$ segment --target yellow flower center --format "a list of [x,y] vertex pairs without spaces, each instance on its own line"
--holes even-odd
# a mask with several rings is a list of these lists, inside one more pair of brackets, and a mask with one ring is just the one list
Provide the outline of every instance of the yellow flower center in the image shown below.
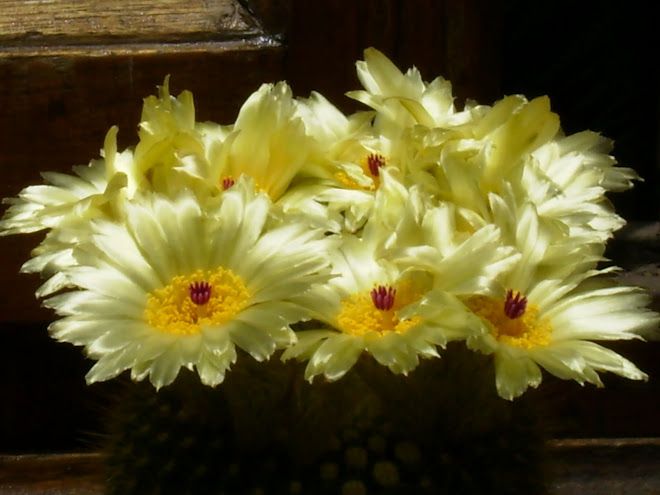
[[[248,174],[240,173],[237,177],[230,175],[225,175],[220,178],[219,184],[222,190],[225,191],[233,187],[236,183],[242,176]],[[262,187],[261,183],[252,175],[247,175],[252,179],[254,186],[254,191],[257,193],[264,192],[270,196],[273,201],[276,200],[272,196],[271,191],[266,187]]]
[[545,346],[550,343],[552,330],[549,320],[546,318],[538,320],[539,309],[537,305],[528,303],[527,299],[519,293],[509,290],[505,300],[497,299],[488,296],[480,295],[469,296],[462,301],[476,315],[489,321],[491,325],[491,333],[500,342],[521,348],[528,349],[539,346]]
[[360,184],[343,172],[338,172],[334,174],[335,179],[342,183],[346,188],[356,190],[367,190],[372,191],[377,189],[380,185],[380,169],[387,164],[387,159],[380,154],[372,153],[363,157],[359,164],[363,170],[364,174],[372,179],[372,185],[366,186]]
[[379,336],[389,332],[403,333],[420,321],[419,317],[403,320],[398,319],[397,312],[402,308],[423,297],[409,282],[398,283],[398,289],[388,286],[377,286],[369,292],[364,292],[353,294],[341,302],[342,309],[337,317],[339,329],[344,333],[356,336],[364,336],[371,333],[375,336]]
[[247,306],[250,295],[241,278],[230,270],[220,267],[214,271],[208,270],[198,270],[190,275],[174,277],[168,285],[149,294],[144,316],[148,324],[160,332],[177,335],[190,335],[200,333],[203,326],[219,326],[230,320]]

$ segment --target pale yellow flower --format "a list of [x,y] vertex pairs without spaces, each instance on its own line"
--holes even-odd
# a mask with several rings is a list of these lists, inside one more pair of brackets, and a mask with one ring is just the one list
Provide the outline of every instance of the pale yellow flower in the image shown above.
[[[358,132],[348,132],[333,143],[326,142],[324,161],[324,177],[302,178],[278,202],[287,212],[298,211],[318,212],[329,220],[326,227],[333,232],[356,232],[364,225],[371,213],[377,192],[382,187],[389,187],[386,177],[395,175],[400,183],[408,185],[414,183],[414,171],[422,166],[418,151],[419,147],[408,133],[398,132],[390,134],[378,131],[374,126],[362,126]],[[323,206],[323,210],[318,210],[318,204]]]
[[658,325],[657,314],[644,309],[649,299],[640,289],[628,287],[616,287],[602,279],[594,278],[597,272],[584,272],[563,280],[535,279],[526,287],[504,283],[507,290],[496,296],[473,295],[464,299],[464,303],[476,316],[474,324],[487,331],[467,341],[469,347],[494,356],[497,389],[500,396],[510,400],[523,393],[529,386],[537,387],[542,381],[541,367],[559,378],[575,380],[582,384],[587,382],[602,386],[597,371],[609,371],[630,379],[645,379],[646,375],[632,363],[616,353],[594,342],[599,341],[640,338],[640,334],[650,331]]
[[502,242],[514,247],[519,252],[523,254],[523,263],[518,264],[518,269],[530,276],[533,270],[538,270],[540,266],[546,271],[550,270],[549,276],[560,278],[571,272],[588,270],[596,267],[597,263],[604,260],[603,255],[605,247],[602,235],[594,235],[593,230],[586,225],[582,228],[568,225],[557,218],[541,215],[533,202],[523,196],[517,195],[509,184],[505,184],[502,195],[490,194],[488,204],[492,223],[498,226],[502,235]]
[[490,194],[490,205],[495,222],[474,230],[478,225],[451,203],[411,202],[388,240],[385,252],[398,266],[427,271],[433,278],[433,288],[457,295],[474,315],[464,325],[479,330],[465,338],[470,348],[494,355],[497,390],[502,397],[511,399],[521,394],[529,386],[537,386],[541,379],[540,366],[557,376],[602,385],[596,371],[610,371],[632,379],[642,379],[646,376],[626,359],[590,341],[638,338],[658,325],[658,315],[644,308],[649,298],[639,289],[614,286],[612,282],[598,278],[613,269],[595,270],[603,251],[566,236],[565,232],[540,217],[532,203],[505,202],[500,196]]
[[52,229],[73,221],[87,221],[91,218],[110,215],[113,209],[109,204],[119,191],[127,185],[128,177],[124,171],[132,161],[132,152],[116,153],[116,128],[112,128],[107,134],[104,148],[101,152],[102,158],[91,161],[89,165],[73,167],[74,175],[55,172],[43,172],[42,176],[48,184],[29,186],[22,190],[17,198],[6,198],[2,202],[10,205],[0,222],[0,235],[9,235],[19,233],[29,233],[47,229]]
[[489,292],[501,274],[510,270],[516,265],[521,256],[515,248],[502,242],[501,231],[495,225],[487,224],[475,230],[468,224],[454,205],[443,201],[436,205],[419,197],[417,191],[413,190],[409,201],[405,209],[400,215],[398,223],[393,228],[384,251],[388,257],[403,268],[425,270],[432,274],[434,288],[458,295],[475,292]]
[[130,149],[121,152],[117,150],[117,127],[112,127],[107,133],[100,159],[91,161],[89,166],[75,166],[73,175],[49,172],[42,174],[48,185],[28,186],[15,198],[4,200],[11,204],[0,223],[0,235],[32,232],[47,229],[53,229],[33,252],[33,258],[24,264],[22,272],[39,272],[46,281],[36,293],[40,298],[68,285],[64,268],[72,263],[71,250],[77,244],[83,241],[89,230],[87,226],[92,219],[103,218],[119,222],[124,218],[123,204],[140,191],[151,190],[174,194],[188,186],[198,190],[195,184],[205,180],[200,177],[191,178],[189,162],[192,155],[204,157],[205,139],[212,131],[194,122],[194,109],[191,93],[185,92],[177,99],[170,96],[167,79],[159,90],[159,97],[150,96],[145,101],[139,135],[141,140],[134,152]]
[[302,120],[295,112],[297,103],[293,100],[290,87],[283,82],[276,84],[265,84],[248,98],[241,108],[237,118],[226,138],[209,151],[210,173],[210,180],[222,188],[226,188],[243,175],[250,176],[258,189],[267,192],[273,201],[277,201],[288,189],[293,179],[305,165],[316,144],[314,140],[307,135]]
[[538,98],[528,102],[523,96],[510,96],[490,107],[478,107],[472,126],[465,127],[450,139],[435,130],[427,130],[424,142],[430,155],[435,154],[435,165],[427,169],[419,179],[426,191],[442,200],[454,203],[464,210],[470,210],[485,223],[498,222],[493,213],[493,194],[502,197],[504,201],[519,206],[531,202],[546,223],[555,225],[556,230],[564,230],[566,235],[582,243],[601,244],[611,237],[612,232],[623,225],[622,219],[616,215],[605,196],[605,192],[625,190],[637,176],[632,170],[615,166],[615,160],[608,154],[608,141],[594,133],[584,132],[566,137],[561,133],[557,116],[551,112],[547,98]]
[[348,156],[350,161],[354,153],[353,148],[370,129],[373,112],[359,112],[349,115],[345,115],[322,95],[313,91],[309,98],[296,99],[295,116],[300,118],[304,125],[307,134],[316,142],[316,146],[311,149],[311,156],[301,171],[303,176],[327,179],[332,179],[334,175],[331,164],[335,161],[347,161],[343,158]]
[[612,147],[611,141],[594,132],[584,131],[570,136],[561,136],[546,144],[531,153],[525,166],[520,186],[537,208],[540,216],[559,220],[569,228],[571,237],[592,238],[599,242],[604,242],[611,237],[613,232],[624,225],[624,220],[616,214],[605,194],[610,191],[622,191],[630,188],[639,177],[632,169],[616,166],[616,160],[609,153]]
[[[283,359],[309,360],[304,376],[310,381],[317,375],[323,375],[330,380],[336,380],[345,374],[363,353],[368,354],[395,373],[406,374],[417,366],[420,358],[438,356],[436,347],[444,347],[448,341],[468,339],[483,329],[469,323],[471,317],[459,300],[458,295],[493,285],[492,279],[517,259],[513,249],[500,246],[497,228],[488,225],[473,235],[459,236],[448,222],[454,211],[430,206],[426,214],[424,200],[414,193],[409,196],[404,188],[378,189],[375,202],[379,208],[364,227],[360,236],[344,235],[339,249],[330,253],[333,273],[337,276],[303,297],[311,312],[311,316],[323,324],[318,329],[298,332],[299,342],[284,352]],[[409,234],[416,231],[412,244],[408,246]],[[417,241],[426,242],[422,247]]]
[[[309,308],[311,316],[321,323],[318,329],[297,332],[298,342],[286,349],[282,355],[283,360],[294,358],[308,362],[304,377],[311,382],[315,376],[322,375],[329,380],[337,380],[349,371],[363,353],[371,355],[375,360],[395,373],[406,374],[417,366],[420,358],[438,357],[436,346],[443,346],[450,340],[465,338],[468,327],[462,324],[460,317],[464,312],[457,300],[438,294],[428,294],[431,288],[429,276],[421,272],[404,274],[390,263],[377,261],[374,257],[374,246],[372,240],[345,235],[341,248],[329,253],[335,278],[326,284],[318,286],[300,300]],[[433,319],[424,318],[429,312],[422,301],[434,298]]]
[[89,221],[96,218],[116,220],[123,218],[122,199],[135,189],[136,182],[131,172],[132,154],[130,150],[118,153],[116,147],[116,130],[113,126],[107,134],[101,159],[92,160],[88,166],[77,166],[73,168],[74,174],[50,172],[41,173],[47,184],[25,187],[17,197],[3,200],[10,205],[0,222],[0,236],[49,230],[44,240],[32,252],[32,258],[21,267],[22,272],[39,273],[45,281],[37,291],[37,297],[43,297],[69,284],[64,268],[76,263],[71,256],[71,249],[87,237]]
[[157,194],[136,198],[125,206],[127,213],[125,225],[99,219],[90,224],[90,240],[77,247],[73,254],[77,264],[68,268],[68,278],[77,289],[50,297],[43,303],[63,317],[49,326],[50,334],[58,340],[84,346],[88,356],[98,361],[86,376],[90,383],[109,379],[129,369],[134,380],[149,378],[157,389],[175,380],[181,366],[196,370],[204,384],[217,385],[223,381],[226,372],[237,357],[237,345],[257,360],[268,359],[275,350],[292,344],[297,339],[289,325],[306,316],[306,310],[292,301],[307,291],[311,284],[327,280],[326,238],[322,234],[294,221],[280,227],[270,225],[269,214],[271,203],[265,194],[255,194],[250,181],[243,179],[221,195],[214,207],[206,205],[204,211],[191,193],[183,193],[173,200]]
[[553,238],[539,220],[531,204],[521,212],[515,233],[517,249],[521,252],[520,260],[507,272],[498,277],[499,291],[461,296],[464,303],[475,315],[473,324],[485,331],[467,340],[468,346],[494,356],[497,390],[502,397],[512,399],[523,393],[529,386],[536,387],[541,383],[541,367],[561,378],[602,385],[597,371],[610,371],[631,379],[644,379],[645,375],[626,359],[591,341],[639,338],[644,334],[653,330],[658,324],[658,315],[646,309],[648,298],[640,289],[617,286],[601,276],[613,269],[599,270],[594,268],[599,258],[598,253],[585,252],[568,245],[552,244]]
[[189,91],[184,91],[176,98],[169,93],[169,76],[158,90],[158,96],[145,97],[138,135],[139,141],[135,148],[133,169],[139,176],[140,188],[149,189],[172,196],[186,188],[193,190],[200,198],[220,191],[220,185],[213,175],[209,161],[212,148],[225,141],[230,129],[210,122],[201,123],[196,121],[193,94]]
[[348,92],[348,95],[376,110],[388,120],[397,123],[402,127],[409,127],[419,124],[429,127],[454,127],[468,122],[471,117],[470,112],[457,112],[454,106],[451,84],[440,76],[428,84],[423,81],[420,73],[414,66],[404,74],[381,52],[373,48],[367,48],[364,53],[364,61],[357,61],[357,74],[365,90]]
[[477,109],[472,123],[468,126],[463,126],[460,133],[456,133],[448,140],[445,133],[430,129],[426,132],[425,145],[436,153],[436,168],[431,170],[438,184],[428,186],[443,199],[453,201],[459,205],[471,208],[480,213],[489,192],[500,193],[503,182],[520,183],[526,158],[539,147],[553,139],[559,129],[559,118],[550,110],[548,97],[542,97],[529,101],[518,95],[503,98],[492,107],[482,106]]

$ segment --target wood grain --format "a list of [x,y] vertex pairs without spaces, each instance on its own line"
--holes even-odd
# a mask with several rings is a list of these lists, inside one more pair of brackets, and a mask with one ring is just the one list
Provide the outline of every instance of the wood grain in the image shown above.
[[42,455],[0,456],[0,493],[4,494],[43,495],[47,494],[76,495],[94,495],[103,493],[104,471],[102,457],[97,454],[52,454]]
[[[575,439],[549,442],[550,458],[548,477],[549,495],[599,495],[605,493],[609,495],[650,495],[660,493],[660,438],[635,439],[622,438],[618,439]],[[0,456],[0,494],[29,495],[57,494],[66,495],[101,495],[103,491],[104,470],[102,455],[92,454],[33,455],[15,456]]]
[[25,53],[29,48],[43,50],[48,46],[61,45],[99,44],[155,41],[160,43],[179,41],[225,40],[239,35],[254,34],[259,30],[257,24],[235,0],[170,0],[155,2],[151,0],[136,0],[129,2],[118,2],[114,0],[41,0],[26,2],[18,2],[10,0],[0,0],[0,44],[5,52],[17,51]]
[[551,495],[656,495],[660,493],[660,438],[622,438],[614,439],[593,438],[564,440],[550,442],[550,454],[549,491]]

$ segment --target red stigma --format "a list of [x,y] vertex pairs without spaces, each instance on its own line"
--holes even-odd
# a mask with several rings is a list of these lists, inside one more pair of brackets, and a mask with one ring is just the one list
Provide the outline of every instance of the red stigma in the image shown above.
[[211,296],[211,285],[207,282],[194,282],[190,284],[188,288],[191,300],[194,304],[198,305],[202,305],[206,304],[209,300]]
[[370,154],[367,158],[367,162],[371,175],[375,177],[379,177],[379,171],[381,167],[385,166],[386,162],[384,157],[379,154]]
[[396,294],[396,290],[390,286],[385,287],[385,286],[380,285],[376,288],[372,289],[370,294],[374,305],[377,309],[386,311],[392,308]]
[[504,312],[507,317],[514,319],[521,317],[525,312],[527,304],[527,298],[523,296],[520,292],[514,292],[513,290],[509,289],[506,294],[506,299],[504,305]]
[[229,177],[226,177],[222,179],[222,184],[223,190],[226,190],[233,186],[235,184],[235,180],[233,178]]

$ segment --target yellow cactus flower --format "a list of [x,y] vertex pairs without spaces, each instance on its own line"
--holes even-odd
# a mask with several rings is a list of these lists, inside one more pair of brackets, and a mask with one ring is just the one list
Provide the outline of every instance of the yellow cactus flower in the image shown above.
[[398,122],[400,126],[411,126],[419,124],[429,127],[454,127],[468,122],[471,117],[470,111],[456,112],[454,105],[451,84],[440,76],[428,84],[424,82],[418,70],[414,66],[404,74],[381,52],[373,48],[367,48],[364,53],[364,61],[357,61],[357,74],[365,90],[348,92],[349,96],[376,110],[390,121]]
[[614,268],[596,269],[596,263],[600,258],[598,254],[575,249],[570,242],[565,246],[545,231],[533,207],[529,206],[521,212],[515,233],[516,247],[521,254],[519,261],[505,273],[498,277],[499,291],[461,296],[465,305],[475,316],[473,323],[484,331],[466,340],[469,347],[494,356],[497,390],[503,398],[512,399],[520,395],[530,386],[539,386],[542,377],[540,367],[561,378],[602,385],[597,371],[609,371],[631,379],[645,379],[645,375],[625,358],[591,341],[641,338],[658,326],[658,314],[644,308],[650,300],[639,288],[619,287],[601,276]]
[[[484,285],[489,286],[489,279],[508,266],[504,260],[513,250],[500,247],[496,229],[491,226],[462,242],[440,240],[441,247],[413,247],[407,251],[394,240],[394,247],[390,238],[395,225],[395,237],[406,237],[406,233],[416,228],[417,209],[421,206],[415,197],[411,201],[402,189],[391,193],[380,189],[375,203],[383,208],[391,207],[393,212],[373,214],[360,236],[344,235],[339,249],[330,253],[333,273],[337,276],[304,296],[304,305],[310,308],[312,317],[322,323],[319,329],[298,332],[298,343],[285,350],[282,359],[308,360],[305,375],[310,382],[317,375],[323,375],[330,380],[340,379],[364,352],[395,373],[406,374],[418,365],[420,357],[438,357],[436,347],[443,347],[451,340],[463,340],[484,329],[468,324],[470,316],[456,296]],[[416,264],[408,262],[406,253],[420,261]],[[442,222],[437,222],[437,228],[443,229]]]
[[314,140],[307,135],[301,119],[295,114],[296,103],[293,99],[290,88],[282,82],[275,85],[265,84],[248,98],[242,107],[236,121],[226,139],[210,150],[210,178],[222,188],[233,183],[243,175],[251,177],[257,188],[266,192],[276,202],[289,187],[293,179],[305,164],[315,145]]
[[222,195],[216,207],[203,210],[191,192],[171,199],[155,194],[128,203],[125,225],[99,220],[90,225],[90,240],[77,247],[73,254],[78,263],[68,268],[68,278],[77,289],[52,296],[43,303],[63,317],[50,325],[50,334],[57,340],[84,346],[89,357],[98,361],[86,375],[89,383],[110,379],[126,369],[136,381],[149,377],[156,389],[171,383],[181,367],[196,369],[203,383],[214,386],[222,382],[226,372],[237,357],[236,345],[259,361],[269,358],[275,350],[292,344],[296,339],[289,325],[306,316],[306,311],[292,300],[307,291],[310,285],[327,280],[326,240],[321,232],[295,222],[279,227],[269,226],[270,199],[264,194],[255,194],[250,181],[243,179]]

